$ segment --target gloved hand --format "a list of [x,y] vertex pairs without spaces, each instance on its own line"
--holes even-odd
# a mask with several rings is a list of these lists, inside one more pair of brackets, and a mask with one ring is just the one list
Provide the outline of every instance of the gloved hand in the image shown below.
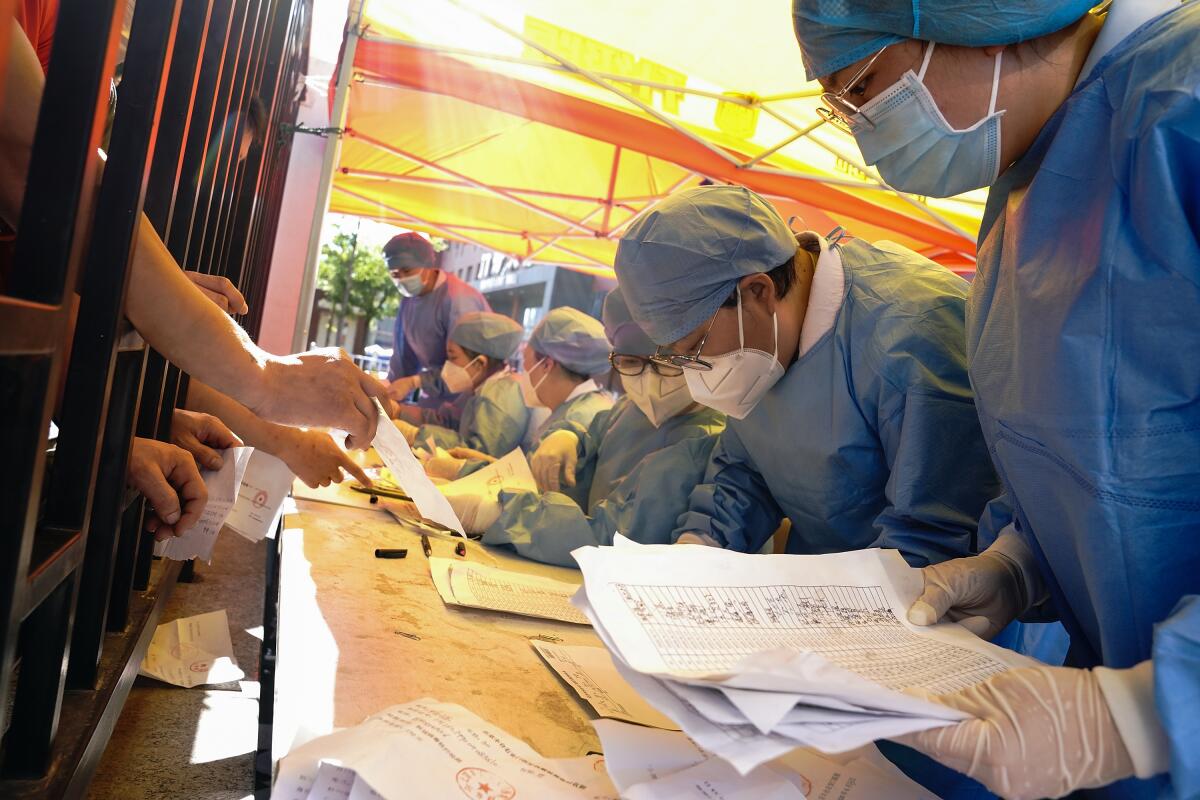
[[392,419],[393,423],[404,438],[411,447],[416,440],[419,429],[418,427],[402,419]]
[[453,480],[457,479],[465,461],[448,455],[436,455],[425,461],[424,466],[426,473],[432,478],[439,478],[447,480]]
[[495,462],[498,458],[471,448],[461,446],[452,448],[448,451],[450,455],[460,459],[469,460],[477,460],[489,463]]
[[543,439],[530,461],[531,470],[541,492],[560,491],[560,487],[574,487],[576,482],[575,474],[578,457],[579,437],[569,430],[558,430]]
[[721,547],[721,545],[712,537],[707,534],[689,531],[681,534],[673,544],[692,544],[713,547]]
[[464,530],[468,533],[484,533],[499,517],[502,509],[499,500],[489,495],[470,494],[472,495],[447,495],[447,499],[462,523]]
[[908,622],[923,626],[935,624],[944,616],[961,624],[980,637],[990,640],[1019,615],[1027,610],[1044,596],[1045,590],[1031,552],[1015,533],[1005,532],[983,553],[977,556],[954,559],[923,568],[924,590],[908,611]]
[[971,776],[1002,797],[1013,800],[1063,796],[1078,789],[1103,786],[1134,774],[1134,765],[1114,721],[1096,675],[1090,670],[1048,667],[1009,670],[965,690],[932,699],[976,717],[950,726],[897,737],[897,741],[909,745],[950,767]]

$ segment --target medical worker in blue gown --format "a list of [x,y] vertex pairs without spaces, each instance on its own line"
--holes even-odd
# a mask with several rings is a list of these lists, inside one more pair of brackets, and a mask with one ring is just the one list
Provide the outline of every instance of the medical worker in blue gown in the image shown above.
[[459,422],[456,427],[428,423],[419,427],[397,420],[397,426],[412,445],[423,446],[432,440],[435,446],[445,448],[469,447],[492,456],[503,456],[522,443],[531,414],[524,402],[520,385],[507,363],[512,358],[524,335],[523,327],[509,317],[492,312],[472,312],[461,316],[450,332],[446,349],[446,360],[441,369],[442,382],[457,400]]
[[[610,348],[602,324],[597,320],[569,306],[550,310],[534,329],[522,350],[523,370],[515,375],[527,408],[549,408],[550,415],[531,436],[530,465],[540,488],[565,492],[580,502],[574,483],[574,469],[567,463],[573,460],[574,449],[573,438],[566,435],[569,431],[588,427],[596,415],[612,407],[613,399],[590,377],[608,372]],[[454,477],[477,469],[480,464],[494,461],[497,456],[467,447],[458,447],[450,451],[450,456],[433,459],[426,465],[428,472],[436,477]]]
[[[435,422],[457,424],[457,417],[447,418],[445,414],[456,412],[452,404],[455,399],[440,381],[440,369],[445,360],[448,333],[460,317],[470,312],[491,310],[487,301],[479,291],[456,276],[439,270],[432,244],[420,234],[410,232],[396,235],[386,243],[383,249],[386,266],[401,298],[395,322],[393,352],[388,371],[389,396],[401,405],[398,415],[412,423]],[[422,392],[416,402],[407,402],[418,388]]]
[[1200,785],[1200,3],[1121,0],[1091,12],[1091,0],[794,0],[794,21],[808,75],[825,85],[828,116],[849,127],[864,155],[896,189],[937,197],[991,185],[978,244],[978,268],[968,312],[967,345],[982,427],[1011,503],[1012,519],[999,552],[927,568],[924,595],[909,612],[913,622],[928,623],[945,613],[986,618],[992,630],[1037,605],[1060,618],[1071,634],[1070,668],[1011,671],[941,701],[968,710],[973,720],[907,738],[913,745],[1009,797],[1058,796],[1089,787],[1086,797],[1198,798]]
[[764,199],[740,186],[701,186],[672,195],[633,223],[619,243],[615,263],[619,284],[635,319],[665,353],[658,357],[683,368],[693,399],[730,416],[703,483],[692,493],[689,510],[679,518],[675,538],[749,552],[759,552],[785,516],[793,523],[786,549],[794,554],[836,552],[877,546],[898,549],[910,564],[921,566],[977,552],[995,533],[977,529],[979,517],[1000,489],[981,436],[966,372],[962,324],[967,284],[949,271],[897,245],[846,238],[836,243],[808,233],[797,237]]
[[676,519],[687,507],[689,491],[701,480],[718,433],[725,427],[723,414],[692,401],[681,369],[649,362],[656,348],[631,318],[618,289],[607,295],[601,316],[613,350],[610,359],[626,393],[611,409],[597,413],[589,426],[573,424],[561,429],[575,438],[577,461],[574,466],[576,492],[587,499],[582,505],[560,492],[502,492],[494,523],[487,527],[482,541],[489,544],[509,544],[527,558],[574,568],[571,550],[584,545],[611,545],[615,531],[647,545],[669,543]]

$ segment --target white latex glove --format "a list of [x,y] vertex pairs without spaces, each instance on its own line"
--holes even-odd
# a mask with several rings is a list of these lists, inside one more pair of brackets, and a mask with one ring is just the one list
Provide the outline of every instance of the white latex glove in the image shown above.
[[425,461],[424,466],[426,473],[432,478],[438,478],[448,480],[453,480],[457,479],[465,461],[448,455],[439,455],[432,457]]
[[402,419],[393,419],[392,421],[411,447],[415,442],[419,429],[418,427]]
[[488,495],[455,495],[447,498],[467,533],[483,533],[499,518],[501,511],[501,506],[498,500]]
[[720,544],[713,538],[706,534],[698,532],[684,532],[678,537],[674,544],[689,544],[700,545],[719,548]]
[[1114,721],[1096,675],[1090,670],[1048,667],[1009,670],[957,693],[931,698],[976,717],[947,727],[924,731],[896,738],[946,765],[975,778],[996,794],[1014,800],[1062,796],[1079,789],[1103,786],[1134,774],[1134,765]]
[[578,457],[579,438],[576,434],[567,430],[559,430],[544,438],[529,462],[531,470],[541,492],[560,491],[560,487],[574,487],[576,482],[575,474]]
[[1015,533],[1007,532],[1002,534],[992,546],[978,556],[954,559],[923,568],[924,590],[908,611],[908,620],[915,625],[931,625],[946,617],[961,624],[979,636],[990,640],[1020,614],[1027,610],[1044,596],[1045,590],[1028,547]]

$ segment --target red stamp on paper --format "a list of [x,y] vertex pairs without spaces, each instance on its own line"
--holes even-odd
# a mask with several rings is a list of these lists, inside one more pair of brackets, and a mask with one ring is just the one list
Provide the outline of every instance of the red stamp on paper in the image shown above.
[[197,673],[207,673],[211,666],[211,661],[198,661],[193,663],[189,666],[191,671]]
[[457,784],[465,796],[471,800],[511,800],[517,796],[516,788],[483,768],[462,768],[456,775]]
[[259,489],[252,499],[252,504],[255,508],[260,509],[265,508],[269,498],[266,491]]

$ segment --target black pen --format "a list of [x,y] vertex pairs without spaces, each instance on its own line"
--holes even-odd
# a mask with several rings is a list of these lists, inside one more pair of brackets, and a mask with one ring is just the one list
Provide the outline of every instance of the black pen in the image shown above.
[[421,537],[421,542],[423,551],[427,558],[431,556],[432,552],[430,542],[428,536],[422,532]]
[[387,559],[402,559],[407,557],[407,549],[376,548],[374,552],[376,558]]

